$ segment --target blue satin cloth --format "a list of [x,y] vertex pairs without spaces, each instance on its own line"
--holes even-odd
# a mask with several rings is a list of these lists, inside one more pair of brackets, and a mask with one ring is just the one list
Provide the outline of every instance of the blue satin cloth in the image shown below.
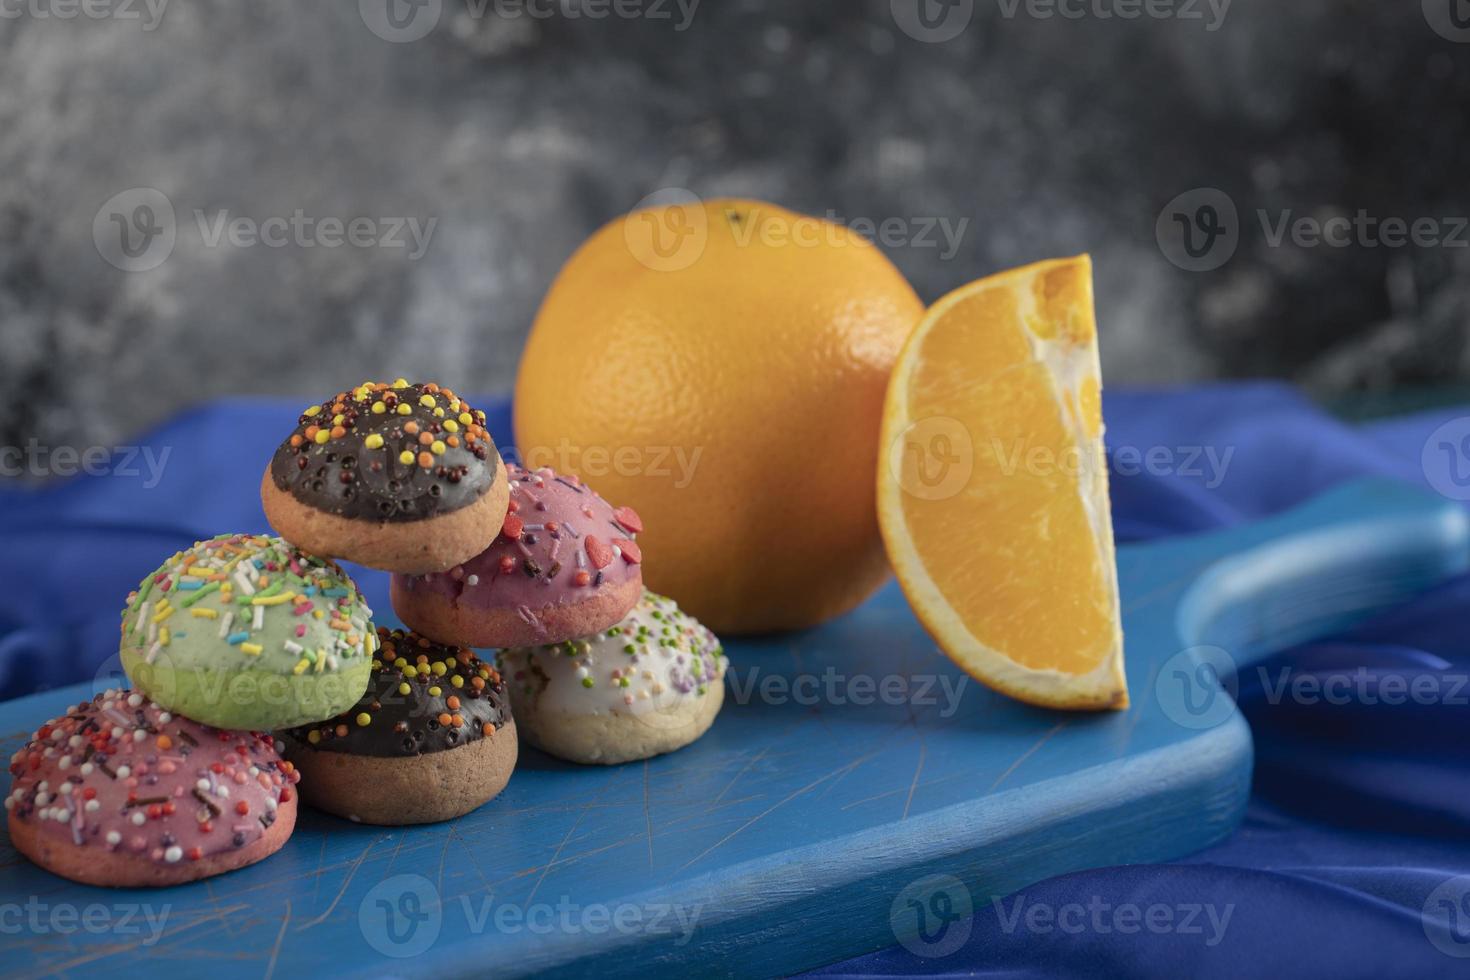
[[[1470,578],[1451,584],[1345,636],[1289,651],[1243,682],[1238,699],[1255,733],[1256,767],[1251,805],[1242,829],[1215,848],[1168,865],[1109,868],[1054,878],[997,901],[977,894],[967,942],[942,957],[922,956],[898,946],[816,972],[832,976],[915,974],[1005,977],[1239,977],[1266,973],[1330,978],[1470,976],[1470,877],[1470,828],[1470,686],[1464,610],[1470,607]],[[266,531],[257,491],[264,464],[300,409],[297,403],[234,400],[208,404],[158,428],[104,463],[93,454],[90,474],[0,493],[0,699],[117,672],[117,631],[124,595],[169,554],[220,531]],[[1336,421],[1289,388],[1271,384],[1235,384],[1175,391],[1109,393],[1105,401],[1116,533],[1122,541],[1144,540],[1252,521],[1295,505],[1346,479],[1375,475],[1458,487],[1460,459],[1423,451],[1430,435],[1461,412],[1427,413],[1356,428]],[[1346,686],[1352,697],[1273,704],[1267,679],[1288,664],[1294,678]],[[352,569],[374,608],[388,608],[386,575]],[[484,400],[497,444],[509,445],[509,405]],[[31,453],[25,464],[53,471],[77,465]],[[1439,692],[1430,699],[1395,696],[1419,681]],[[1071,917],[1045,927],[1032,908]],[[1427,934],[1425,908],[1449,927]],[[1173,924],[1142,917],[1162,906]]]

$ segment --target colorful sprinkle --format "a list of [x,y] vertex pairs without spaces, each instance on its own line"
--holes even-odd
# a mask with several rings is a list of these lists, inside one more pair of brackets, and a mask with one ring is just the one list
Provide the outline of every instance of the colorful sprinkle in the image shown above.
[[[292,735],[324,751],[361,752],[375,756],[418,756],[493,734],[509,717],[502,680],[494,668],[479,661],[469,649],[438,644],[411,632],[378,628],[373,642],[383,653],[382,659],[373,661],[373,678],[358,704],[336,718],[293,730]],[[451,676],[451,688],[442,688],[433,678]]]
[[[35,822],[39,835],[57,834],[68,846],[116,849],[123,847],[162,865],[230,853],[259,839],[274,821],[277,805],[290,799],[290,788],[300,775],[279,757],[269,735],[215,730],[168,712],[136,692],[113,689],[77,705],[37,730],[34,740],[20,750],[11,766],[14,780],[5,804],[13,821]],[[218,833],[212,818],[223,812],[223,781],[239,784],[237,806],[257,806],[268,816],[238,832]],[[249,771],[260,777],[247,785],[242,777]]]

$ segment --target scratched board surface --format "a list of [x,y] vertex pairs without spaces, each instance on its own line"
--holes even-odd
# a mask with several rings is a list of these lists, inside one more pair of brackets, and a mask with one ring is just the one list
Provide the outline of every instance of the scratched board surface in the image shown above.
[[[117,891],[75,885],[38,870],[0,838],[0,895],[36,910],[26,929],[0,931],[0,970],[13,975],[129,976],[144,968],[221,977],[514,975],[534,971],[603,975],[790,972],[896,942],[934,942],[934,924],[915,923],[916,907],[946,917],[1040,879],[1079,867],[1175,858],[1231,832],[1248,796],[1251,749],[1248,729],[1230,704],[1211,703],[1211,688],[1170,694],[1179,659],[1191,644],[1219,642],[1242,658],[1341,624],[1463,569],[1469,551],[1464,513],[1406,490],[1374,484],[1339,494],[1288,517],[1231,534],[1121,551],[1132,709],[1114,714],[1059,714],[1017,704],[978,686],[937,653],[892,583],[855,613],[814,631],[726,644],[731,661],[726,707],[708,736],[677,754],[612,768],[571,767],[528,749],[503,795],[457,822],[414,828],[365,827],[305,809],[286,848],[259,865],[192,885],[152,891]],[[40,723],[93,690],[89,684],[0,705],[7,756]]]

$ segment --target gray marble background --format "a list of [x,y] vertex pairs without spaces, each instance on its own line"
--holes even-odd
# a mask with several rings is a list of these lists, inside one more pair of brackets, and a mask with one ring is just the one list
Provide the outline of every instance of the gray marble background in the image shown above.
[[[388,0],[219,0],[6,0],[0,13],[0,443],[108,444],[203,398],[256,393],[312,395],[379,374],[433,377],[467,391],[509,390],[522,337],[553,274],[584,235],[660,188],[755,196],[872,228],[888,221],[891,255],[927,300],[990,270],[1085,249],[1095,255],[1106,374],[1113,385],[1266,375],[1294,379],[1319,394],[1464,378],[1470,362],[1470,235],[1454,219],[1469,213],[1470,33],[1449,17],[1453,0],[1234,0],[1147,0],[1062,0],[1073,19],[1044,0],[923,0],[932,18],[917,22],[913,0],[617,0],[575,0],[396,0],[400,27],[385,20]],[[222,220],[288,218],[435,220],[426,249],[289,240],[279,247],[212,236]],[[1444,242],[1393,247],[1362,233],[1344,247],[1272,237],[1278,221],[1358,214],[1375,219],[1431,219]],[[1221,196],[1238,212],[1201,260],[1188,259],[1159,227],[1201,228]],[[174,220],[133,259],[119,253],[122,230],[163,229],[167,215],[140,211],[139,187],[161,191]]]

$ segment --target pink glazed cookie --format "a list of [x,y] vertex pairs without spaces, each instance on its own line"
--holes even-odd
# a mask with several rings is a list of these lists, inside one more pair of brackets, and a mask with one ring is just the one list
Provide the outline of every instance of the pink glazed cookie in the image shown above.
[[280,758],[271,735],[214,729],[171,713],[136,692],[114,689],[80,703],[40,727],[11,760],[12,788],[4,803],[12,842],[21,853],[54,874],[87,884],[118,887],[163,886],[193,881],[251,864],[272,854],[288,840],[296,820],[296,770]]
[[614,508],[577,478],[560,476],[546,467],[533,472],[509,464],[510,502],[504,526],[489,548],[473,559],[442,574],[393,576],[390,595],[395,612],[410,628],[441,643],[496,648],[552,644],[611,628],[624,618],[642,597],[641,553],[634,539],[643,526],[632,508]]

